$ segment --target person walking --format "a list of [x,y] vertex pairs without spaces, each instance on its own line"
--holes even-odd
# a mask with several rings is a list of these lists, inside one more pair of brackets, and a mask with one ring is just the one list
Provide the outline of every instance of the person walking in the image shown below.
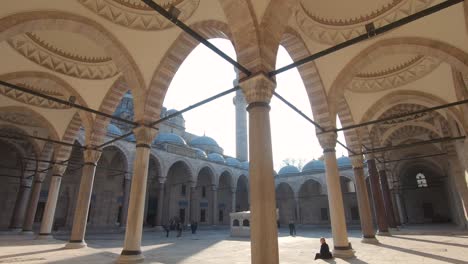
[[170,228],[169,224],[165,224],[164,226],[163,224],[163,228],[166,233],[166,237],[169,237]]
[[178,234],[177,232],[177,237],[181,237],[182,233],[183,223],[180,221],[178,221],[176,225],[176,227]]
[[290,235],[294,237],[296,236],[296,233],[295,224],[293,220],[290,220],[289,223],[289,227]]

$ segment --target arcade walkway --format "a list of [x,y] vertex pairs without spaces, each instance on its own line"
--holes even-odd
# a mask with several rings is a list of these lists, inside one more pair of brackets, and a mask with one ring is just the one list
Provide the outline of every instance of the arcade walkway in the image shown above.
[[[459,233],[452,229],[444,228],[439,228],[430,235],[396,235],[392,237],[377,237],[381,242],[380,246],[359,243],[360,230],[350,230],[350,240],[356,251],[356,258],[346,260],[340,259],[331,260],[327,263],[393,263],[468,263],[468,233]],[[166,239],[161,232],[145,232],[143,239],[143,250],[146,258],[145,263],[204,263],[208,264],[231,263],[250,263],[250,249],[249,242],[245,239],[230,239],[228,230],[202,230],[195,237],[185,232],[182,238],[176,238],[175,233],[171,233],[171,237]],[[123,234],[91,234],[87,236],[88,248],[77,250],[70,250],[62,249],[66,242],[67,236],[63,236],[63,240],[46,241],[34,240],[27,236],[0,235],[0,263],[65,263],[69,264],[78,263],[114,263],[121,251],[123,240]],[[318,247],[318,237],[322,236],[329,237],[328,242],[332,244],[331,235],[329,229],[317,230],[298,230],[298,236],[294,238],[287,236],[287,229],[281,229],[279,241],[280,253],[280,263],[284,264],[309,263],[326,263],[322,261],[313,262],[313,256]],[[403,232],[416,234],[425,230],[416,227]]]

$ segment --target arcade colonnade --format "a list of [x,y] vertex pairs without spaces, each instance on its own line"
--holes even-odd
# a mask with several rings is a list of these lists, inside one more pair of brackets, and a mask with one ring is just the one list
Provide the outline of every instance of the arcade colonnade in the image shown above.
[[[350,257],[354,254],[348,240],[342,187],[336,154],[337,135],[336,118],[340,118],[352,163],[364,241],[376,242],[368,192],[372,198],[379,235],[385,235],[404,218],[416,221],[418,217],[404,207],[418,199],[426,205],[432,186],[448,192],[452,220],[463,228],[467,228],[468,196],[466,177],[468,173],[467,106],[468,46],[466,2],[461,0],[433,1],[410,0],[343,6],[343,1],[313,1],[283,0],[243,1],[235,0],[203,1],[194,0],[174,1],[160,7],[152,1],[88,1],[36,1],[29,3],[14,1],[3,3],[0,12],[0,52],[6,63],[0,65],[2,94],[0,110],[6,148],[33,162],[21,164],[23,170],[32,174],[7,172],[21,178],[11,226],[19,229],[24,222],[29,229],[46,172],[51,171],[49,188],[40,229],[40,238],[50,237],[61,186],[73,144],[81,127],[84,132],[83,149],[83,164],[69,247],[82,247],[97,167],[105,147],[126,137],[106,142],[107,127],[117,106],[126,92],[132,90],[135,115],[118,119],[130,125],[135,139],[135,153],[129,169],[132,175],[129,194],[124,247],[119,258],[120,263],[142,261],[141,243],[152,144],[160,128],[154,117],[160,117],[165,95],[172,79],[188,54],[205,38],[228,38],[236,49],[236,61],[225,58],[239,70],[238,84],[245,98],[249,121],[248,130],[249,188],[251,219],[251,263],[278,263],[275,187],[269,109],[276,86],[275,76],[281,72],[275,69],[278,46],[283,45],[297,63],[290,67],[297,68],[304,82],[324,159],[326,185],[335,257]],[[170,22],[190,26],[200,34],[196,39]],[[336,45],[357,38],[364,40],[341,50]],[[423,205],[424,214],[433,218],[436,207]],[[369,190],[364,181],[364,157],[369,175]],[[327,56],[308,57],[314,52],[327,49]],[[209,182],[208,169],[202,169],[204,182]],[[393,25],[393,30],[381,32],[379,28]],[[329,10],[347,10],[345,15]],[[410,189],[421,193],[411,197]],[[191,194],[192,184],[184,194]]]

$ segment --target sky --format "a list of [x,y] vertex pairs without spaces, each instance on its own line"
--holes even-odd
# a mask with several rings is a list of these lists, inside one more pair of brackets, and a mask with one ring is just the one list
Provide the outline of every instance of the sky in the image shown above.
[[[180,67],[173,79],[168,90],[164,103],[165,108],[179,110],[211,96],[233,87],[233,81],[236,77],[233,66],[209,49],[200,44],[193,50]],[[272,136],[272,142],[274,169],[277,171],[285,165],[285,160],[296,160],[297,165],[301,161],[303,166],[309,161],[322,155],[322,150],[315,135],[315,130],[314,126],[279,100],[273,97],[270,105],[271,109],[270,113]],[[235,109],[233,103],[234,92],[188,112],[183,115],[186,123],[186,131],[198,135],[205,135],[213,138],[224,150],[225,155],[235,157]],[[312,113],[306,91],[299,73],[295,68],[277,75],[277,86],[275,91],[292,103],[305,114],[313,119]],[[236,54],[230,41],[223,39],[213,39],[209,41],[235,60]],[[281,45],[277,57],[277,69],[293,62],[286,50]],[[337,144],[337,156],[347,155],[347,151]],[[339,140],[344,143],[344,137],[342,132],[337,135]],[[340,127],[339,120],[336,127]]]

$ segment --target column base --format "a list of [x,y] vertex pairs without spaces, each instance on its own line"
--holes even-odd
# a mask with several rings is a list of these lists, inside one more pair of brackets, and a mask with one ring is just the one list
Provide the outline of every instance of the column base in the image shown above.
[[31,230],[24,230],[20,233],[23,235],[34,235],[35,233]]
[[20,233],[22,230],[22,228],[12,227],[13,228],[9,228],[8,231],[10,233]]
[[36,238],[36,240],[52,240],[55,238],[50,234],[39,234]]
[[376,238],[375,236],[373,237],[363,237],[361,241],[362,243],[373,244],[379,244],[379,242]]
[[382,231],[384,232],[381,231],[377,231],[377,235],[382,236],[391,236],[391,233],[388,231]]
[[333,256],[337,258],[348,259],[346,258],[351,258],[355,257],[353,249],[349,247],[348,249],[338,249],[334,248],[332,252]]
[[121,264],[130,263],[140,263],[144,262],[144,257],[141,251],[133,251],[123,250],[116,263],[123,263]]
[[399,228],[397,227],[393,228],[389,228],[389,231],[391,232],[394,231],[392,232],[396,231],[399,231]]
[[87,247],[87,245],[85,241],[76,241],[70,240],[65,246],[66,249],[78,249]]

